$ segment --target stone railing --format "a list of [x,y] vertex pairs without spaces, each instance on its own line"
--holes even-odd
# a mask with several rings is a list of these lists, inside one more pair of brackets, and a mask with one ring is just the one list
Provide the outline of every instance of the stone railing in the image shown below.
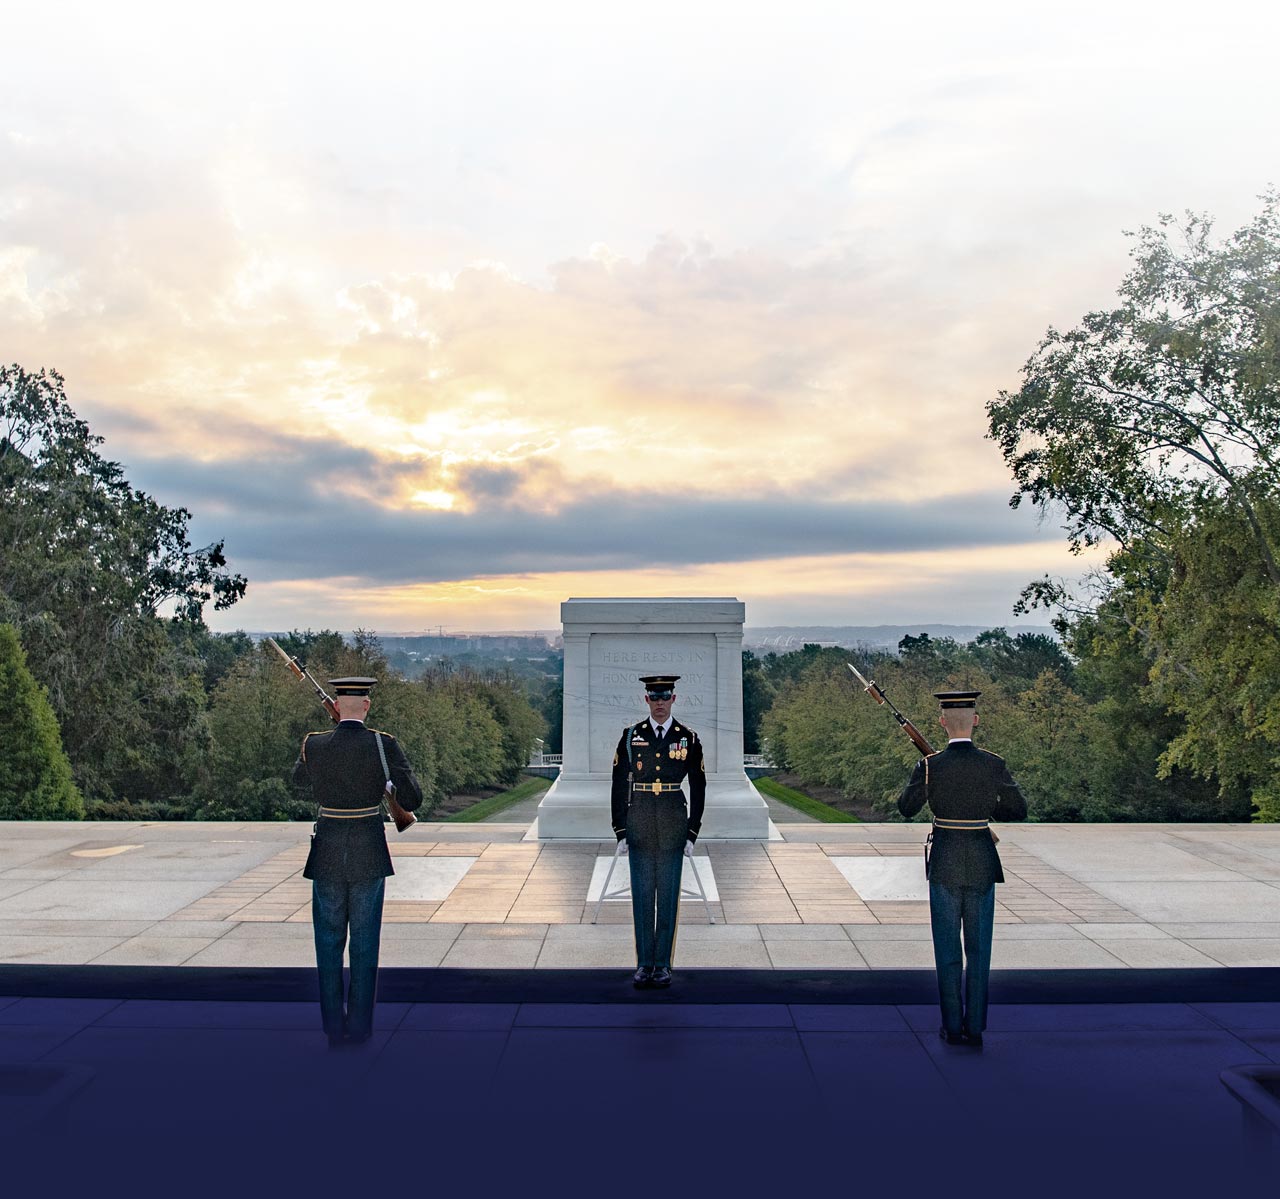
[[[527,768],[563,767],[563,755],[546,753],[534,752],[530,756]],[[743,754],[743,769],[772,769],[772,764],[767,755],[763,754]]]

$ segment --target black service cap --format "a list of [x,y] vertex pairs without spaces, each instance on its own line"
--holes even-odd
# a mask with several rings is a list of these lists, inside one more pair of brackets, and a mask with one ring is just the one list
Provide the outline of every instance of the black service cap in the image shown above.
[[645,685],[646,694],[653,698],[665,698],[674,693],[674,685],[681,676],[673,675],[651,675],[649,676],[640,676],[639,681]]
[[933,694],[940,701],[940,705],[943,710],[952,709],[976,709],[976,700],[982,692],[976,691],[946,691]]

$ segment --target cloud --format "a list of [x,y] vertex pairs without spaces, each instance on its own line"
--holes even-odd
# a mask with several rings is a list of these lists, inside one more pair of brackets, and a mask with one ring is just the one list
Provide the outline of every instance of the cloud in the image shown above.
[[427,488],[439,477],[437,463],[414,458],[388,460],[357,448],[279,436],[256,452],[234,461],[140,460],[131,466],[131,477],[166,501],[177,496],[196,513],[193,530],[200,540],[224,539],[233,566],[253,579],[274,580],[345,577],[394,586],[535,572],[650,569],[839,554],[954,550],[1024,543],[1032,539],[1061,540],[1056,531],[1039,527],[1032,514],[1009,510],[1004,492],[985,491],[914,502],[825,500],[789,495],[767,485],[736,497],[685,496],[676,479],[649,480],[643,490],[569,489],[549,462],[469,469],[469,506],[448,512],[397,501],[399,494]]
[[301,624],[342,628],[374,627],[384,631],[421,629],[442,624],[452,629],[557,628],[559,605],[569,596],[610,596],[731,595],[746,601],[748,624],[881,623],[886,612],[903,621],[960,621],[991,626],[1009,623],[1010,609],[1029,576],[1045,573],[1076,578],[1087,563],[1071,556],[1061,544],[1037,543],[954,550],[777,558],[766,562],[713,564],[705,566],[651,564],[644,569],[548,570],[439,583],[381,584],[354,577],[254,583],[237,608],[212,618],[218,628],[279,629]]
[[[648,22],[557,3],[506,21],[426,10],[406,18],[377,3],[361,19],[387,36],[342,39],[328,24],[254,10],[255,37],[245,44],[242,21],[82,7],[69,25],[59,6],[25,6],[0,49],[0,328],[7,360],[62,370],[74,404],[138,483],[195,512],[198,536],[224,539],[239,568],[278,595],[349,575],[399,603],[414,585],[466,588],[477,605],[561,569],[646,578],[673,563],[692,579],[811,558],[861,570],[848,555],[938,554],[969,564],[983,548],[1054,544],[1056,533],[1005,507],[1008,473],[985,431],[983,403],[1008,386],[1049,323],[1065,327],[1108,300],[1128,264],[1122,230],[1186,204],[1238,221],[1268,178],[1270,37],[1231,42],[1233,22],[1145,22],[1106,11],[1119,36],[1098,40],[1077,13],[1033,15],[995,3],[931,14],[821,4],[758,20],[725,3],[692,12],[671,3]],[[959,564],[883,600],[899,606],[966,594]],[[841,583],[815,567],[794,585],[836,596]],[[59,87],[49,82],[48,45],[57,45]]]

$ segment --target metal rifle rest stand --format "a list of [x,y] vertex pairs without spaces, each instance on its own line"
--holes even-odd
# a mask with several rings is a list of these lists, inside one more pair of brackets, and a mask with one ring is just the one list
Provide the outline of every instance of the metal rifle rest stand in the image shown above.
[[[625,840],[621,838],[617,844],[614,855],[596,901],[591,923],[596,924],[601,902],[607,899],[619,898],[630,889],[629,884],[613,892],[609,892],[609,883],[623,851]],[[710,924],[716,924],[710,909],[705,890],[692,855],[687,858],[690,863],[692,873],[697,886],[696,891],[684,887],[682,878],[681,898],[699,896],[703,902],[704,910]],[[685,856],[682,851],[682,873]]]

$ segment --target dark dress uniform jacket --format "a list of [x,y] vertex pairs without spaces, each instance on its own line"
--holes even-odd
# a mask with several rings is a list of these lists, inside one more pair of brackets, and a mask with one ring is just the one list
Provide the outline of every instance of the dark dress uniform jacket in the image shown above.
[[[386,782],[375,739],[382,738],[391,779],[397,789],[397,800],[407,811],[417,808],[422,800],[422,790],[401,748],[391,735],[373,730],[356,721],[343,721],[330,731],[307,735],[293,770],[294,785],[311,785],[316,803],[329,808],[363,809],[380,804]],[[364,818],[318,818],[303,877],[336,882],[367,882],[394,874],[380,813]]]
[[[897,804],[902,816],[913,817],[928,802],[934,818],[960,820],[1024,820],[1027,813],[1026,801],[1002,757],[977,748],[971,741],[956,741],[942,751],[919,761]],[[969,886],[983,889],[1004,878],[998,853],[989,831],[958,830],[934,828],[929,881],[951,886]]]
[[664,738],[655,738],[652,723],[647,719],[624,729],[615,754],[612,773],[611,800],[612,826],[619,841],[626,835],[627,811],[631,795],[631,776],[635,783],[656,783],[677,784],[688,780],[689,796],[687,840],[696,841],[705,808],[706,779],[702,744],[694,731],[673,719]]

